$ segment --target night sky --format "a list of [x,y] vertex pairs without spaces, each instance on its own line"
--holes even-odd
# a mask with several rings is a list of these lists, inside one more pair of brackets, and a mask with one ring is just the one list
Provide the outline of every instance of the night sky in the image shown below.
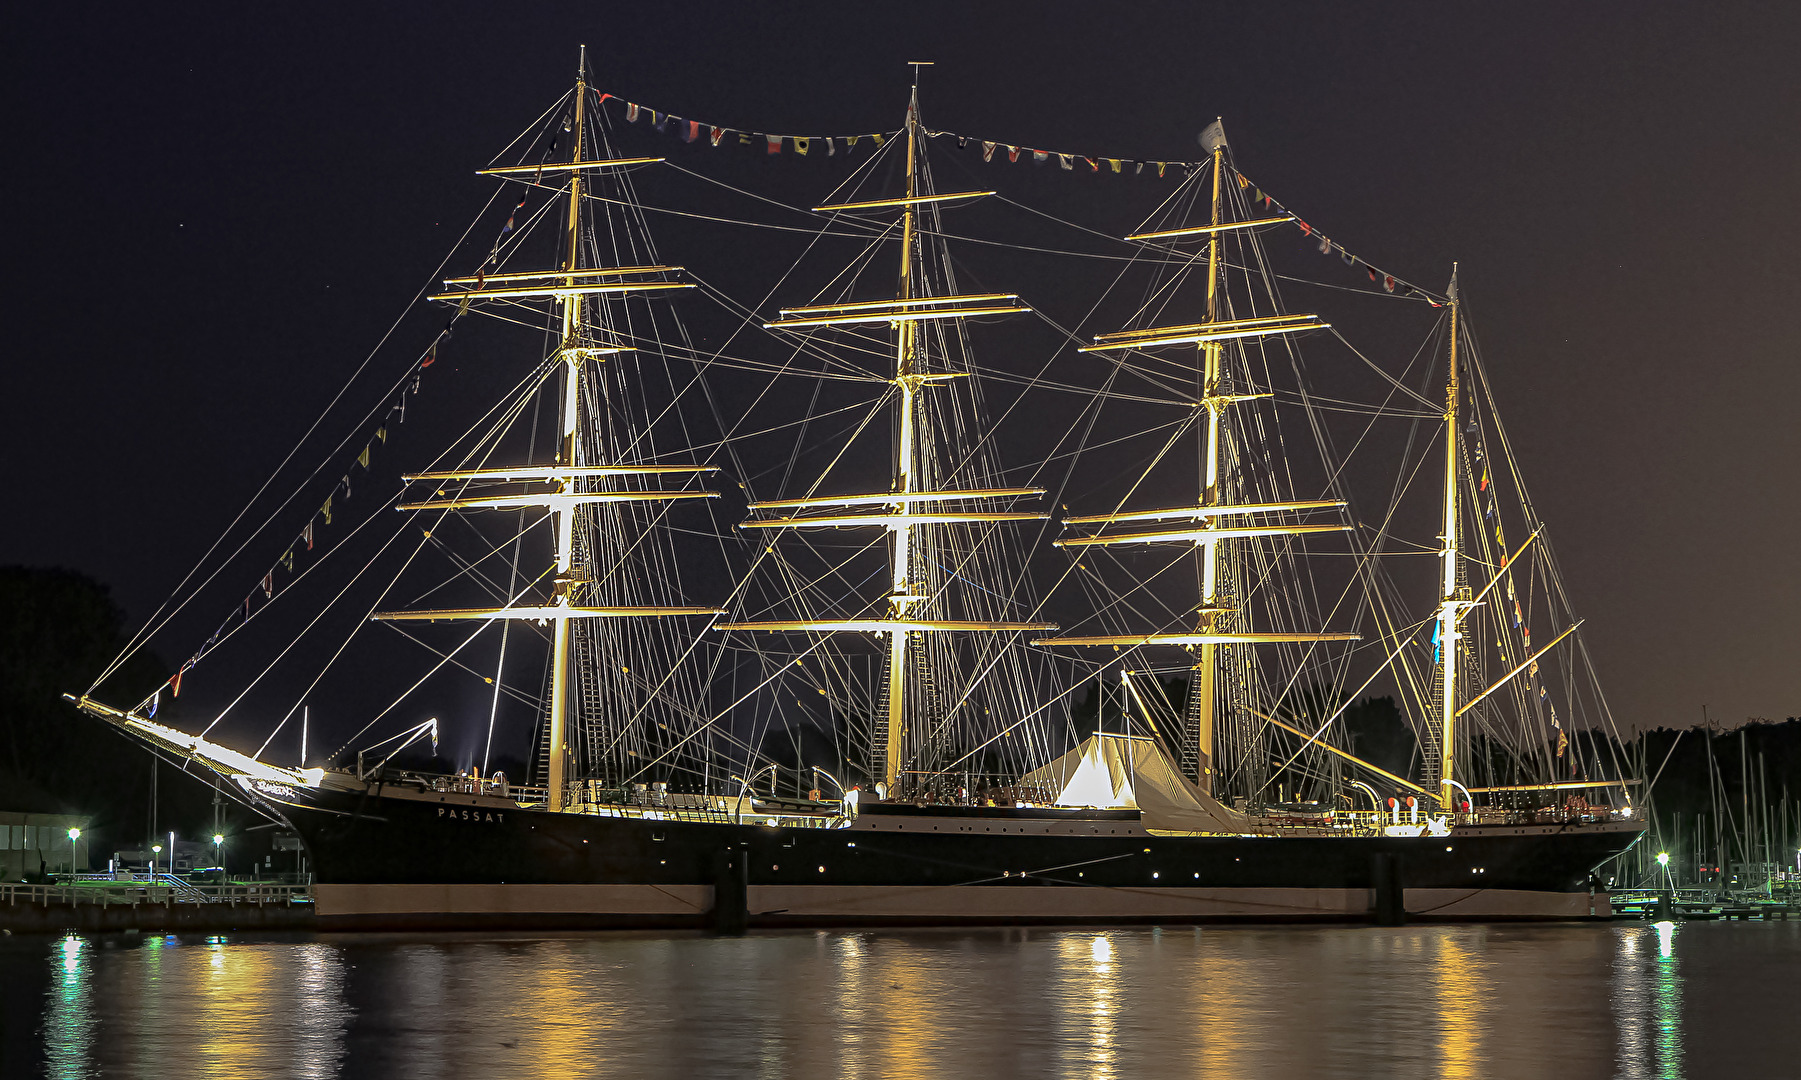
[[[585,4],[362,6],[23,5],[9,17],[6,203],[11,207],[0,435],[9,480],[0,562],[68,566],[108,582],[135,622],[150,613],[372,348],[492,189],[472,174],[572,82],[577,43],[587,43],[597,88],[687,115],[755,130],[846,133],[898,127],[911,58],[936,60],[921,88],[928,124],[1010,142],[1148,159],[1196,157],[1195,132],[1223,115],[1240,166],[1361,255],[1437,289],[1455,260],[1524,474],[1548,523],[1616,717],[1628,728],[1772,717],[1801,713],[1801,363],[1790,304],[1797,302],[1801,6],[1790,4],[1290,4],[1266,3]],[[1132,222],[1095,205],[1086,222],[1107,229]],[[1074,195],[1057,212],[1085,213]]]

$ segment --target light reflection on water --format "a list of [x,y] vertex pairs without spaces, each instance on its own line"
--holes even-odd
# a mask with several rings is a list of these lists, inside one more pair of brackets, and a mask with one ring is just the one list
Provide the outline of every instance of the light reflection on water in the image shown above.
[[1788,1075],[1781,997],[1801,968],[1801,924],[1747,924],[1037,930],[770,934],[725,940],[683,935],[199,937],[10,939],[0,953],[0,977],[11,985],[34,964],[43,994],[37,1013],[37,1064],[47,1076],[447,1077],[456,1075],[862,1077],[1030,1076],[1361,1077],[1683,1077],[1688,1058]]

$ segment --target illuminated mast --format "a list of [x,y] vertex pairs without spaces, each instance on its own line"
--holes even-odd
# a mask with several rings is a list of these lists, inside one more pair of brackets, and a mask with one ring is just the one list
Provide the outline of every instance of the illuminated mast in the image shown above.
[[[567,789],[570,637],[572,627],[567,617],[554,619],[550,686],[548,764],[549,808],[554,811],[563,809]],[[579,468],[576,432],[579,415],[583,329],[581,293],[568,292],[558,296],[562,325],[560,356],[563,361],[562,432],[555,464],[570,469]],[[555,575],[553,607],[568,608],[576,575],[572,574],[576,506],[566,500],[553,504]],[[583,178],[581,169],[571,169],[563,284],[573,288],[579,263]],[[583,161],[586,86],[585,44],[581,50],[575,94],[572,162]],[[558,494],[568,494],[572,488],[573,475],[555,480]]]
[[1442,567],[1442,592],[1438,618],[1440,699],[1440,760],[1427,766],[1437,765],[1440,805],[1447,811],[1455,811],[1454,790],[1455,733],[1458,662],[1459,612],[1470,603],[1460,597],[1457,576],[1459,552],[1458,515],[1460,469],[1459,452],[1459,302],[1455,268],[1450,288],[1450,339],[1445,417],[1446,425]]
[[925,443],[925,426],[917,405],[920,390],[964,376],[962,372],[926,372],[919,322],[1031,311],[1015,294],[960,294],[922,297],[919,292],[917,206],[987,196],[989,191],[921,195],[918,174],[919,135],[918,69],[931,63],[916,60],[906,119],[906,183],[903,197],[815,207],[820,213],[900,209],[901,258],[896,299],[786,308],[766,327],[792,330],[889,322],[898,329],[892,385],[898,390],[899,407],[890,492],[757,502],[750,509],[799,509],[824,506],[883,505],[881,513],[752,519],[741,524],[744,529],[770,529],[881,526],[892,535],[884,618],[740,622],[715,626],[722,630],[872,632],[887,635],[885,707],[872,732],[872,778],[891,794],[897,793],[907,757],[908,661],[925,633],[947,632],[1055,630],[1055,624],[922,619],[914,616],[915,607],[934,598],[917,592],[917,527],[927,524],[1045,520],[1046,513],[938,510],[929,505],[1043,495],[1043,488],[923,490],[919,447]]
[[[1356,640],[1357,634],[1254,632],[1236,625],[1237,608],[1225,605],[1220,594],[1220,543],[1233,539],[1346,531],[1347,525],[1249,524],[1254,515],[1342,507],[1342,500],[1316,500],[1232,504],[1223,499],[1220,455],[1227,409],[1237,403],[1271,395],[1225,393],[1222,355],[1227,341],[1327,328],[1317,315],[1301,314],[1242,319],[1226,319],[1221,272],[1221,239],[1226,232],[1288,221],[1289,216],[1232,222],[1224,221],[1222,196],[1223,158],[1227,145],[1222,124],[1216,121],[1200,137],[1212,157],[1211,213],[1209,225],[1130,235],[1129,241],[1204,236],[1208,237],[1206,323],[1099,334],[1087,352],[1198,344],[1202,354],[1200,405],[1206,409],[1203,488],[1196,506],[1064,518],[1067,525],[1100,525],[1101,533],[1055,541],[1061,547],[1170,542],[1189,543],[1201,550],[1201,595],[1194,632],[1045,638],[1044,644],[1119,647],[1165,645],[1198,650],[1182,764],[1203,791],[1213,793],[1219,650],[1221,645]],[[1185,518],[1196,522],[1194,528],[1105,534],[1105,526],[1121,522]]]
[[561,267],[551,271],[488,274],[445,280],[446,286],[461,286],[431,299],[466,304],[473,300],[496,299],[515,304],[522,298],[549,298],[556,304],[561,336],[555,358],[561,365],[559,449],[552,465],[408,474],[406,481],[463,481],[469,483],[548,484],[552,490],[538,493],[442,498],[398,505],[399,510],[483,510],[539,507],[551,516],[554,589],[548,603],[494,608],[387,612],[374,615],[380,621],[422,621],[526,619],[553,625],[546,763],[547,807],[554,812],[569,808],[571,619],[724,614],[721,609],[700,607],[585,606],[589,567],[575,565],[575,529],[581,506],[718,497],[713,491],[640,490],[632,491],[595,489],[594,483],[625,476],[688,475],[717,471],[714,465],[590,465],[591,451],[579,437],[585,365],[627,350],[592,338],[584,313],[584,297],[692,287],[686,283],[664,280],[662,275],[681,270],[676,266],[581,267],[585,173],[662,160],[654,158],[586,160],[586,60],[582,45],[572,115],[572,154],[566,163],[484,169],[483,174],[537,181],[541,174],[566,171],[570,177]]

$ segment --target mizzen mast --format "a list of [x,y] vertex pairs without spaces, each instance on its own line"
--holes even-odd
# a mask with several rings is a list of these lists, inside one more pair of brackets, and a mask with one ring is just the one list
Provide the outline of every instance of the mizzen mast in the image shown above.
[[1441,808],[1454,812],[1455,725],[1458,714],[1457,693],[1460,612],[1471,605],[1469,600],[1461,595],[1458,580],[1459,546],[1459,502],[1461,471],[1459,439],[1460,409],[1459,332],[1459,299],[1454,266],[1449,295],[1449,350],[1445,416],[1446,427],[1443,507],[1442,588],[1438,617],[1439,731],[1438,760],[1425,762],[1429,782],[1435,772]]

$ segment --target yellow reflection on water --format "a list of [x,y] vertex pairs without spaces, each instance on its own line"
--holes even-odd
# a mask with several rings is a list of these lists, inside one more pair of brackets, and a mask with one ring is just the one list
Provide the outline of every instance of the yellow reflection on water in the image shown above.
[[1485,963],[1480,959],[1469,938],[1475,931],[1463,927],[1437,934],[1437,979],[1426,991],[1438,1006],[1441,1037],[1441,1076],[1449,1080],[1463,1080],[1484,1075],[1483,1034],[1488,1022],[1487,1011],[1491,993]]
[[1192,940],[1199,968],[1189,976],[1189,1009],[1198,1042],[1194,1049],[1194,1073],[1205,1080],[1226,1080],[1255,1074],[1254,1034],[1249,1025],[1256,1008],[1253,1003],[1260,980],[1258,971],[1245,952],[1215,947],[1213,940],[1217,932],[1192,929]]
[[1120,984],[1116,946],[1111,933],[1069,933],[1057,939],[1055,947],[1061,976],[1054,1002],[1061,1014],[1059,1052],[1067,1074],[1109,1080],[1118,1075]]

